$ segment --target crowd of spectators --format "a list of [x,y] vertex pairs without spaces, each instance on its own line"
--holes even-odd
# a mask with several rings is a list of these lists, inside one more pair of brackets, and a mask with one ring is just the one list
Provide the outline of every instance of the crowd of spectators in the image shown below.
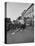
[[[19,23],[15,20],[11,21],[11,19],[9,18],[5,18],[5,30],[7,31],[11,30],[11,31],[15,30],[19,28],[21,29],[25,29],[26,25],[26,23],[30,25],[31,27],[34,23],[34,19],[32,22],[30,18],[24,18],[25,23],[23,24],[22,25],[19,21]],[[19,17],[19,19],[20,19],[20,18]],[[28,21],[29,21],[29,22],[28,23]],[[33,23],[33,24],[32,25],[32,23]]]
[[[13,24],[11,20],[9,19],[11,18],[5,18],[5,25],[6,31],[13,30],[20,28],[24,28],[23,29],[25,28],[25,23],[24,25],[20,23],[15,23]],[[16,22],[15,20],[14,22]]]

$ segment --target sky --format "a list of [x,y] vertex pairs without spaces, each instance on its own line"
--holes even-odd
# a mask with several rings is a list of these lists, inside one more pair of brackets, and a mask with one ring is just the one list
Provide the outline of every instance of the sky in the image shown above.
[[11,2],[7,2],[7,17],[12,19],[11,20],[11,21],[16,20],[20,15],[21,17],[22,12],[26,9],[32,4],[30,3],[19,3]]

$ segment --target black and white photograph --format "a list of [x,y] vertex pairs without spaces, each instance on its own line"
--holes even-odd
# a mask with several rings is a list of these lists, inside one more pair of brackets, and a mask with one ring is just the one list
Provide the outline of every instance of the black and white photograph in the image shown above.
[[18,43],[16,44],[21,43],[30,43],[34,42],[34,3],[23,3],[11,2],[5,2],[5,44],[14,44]]

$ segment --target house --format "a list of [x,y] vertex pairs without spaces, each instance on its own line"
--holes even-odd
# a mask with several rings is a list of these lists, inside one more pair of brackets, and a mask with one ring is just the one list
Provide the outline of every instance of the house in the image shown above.
[[[26,9],[25,14],[23,11],[22,15],[22,19],[23,17],[26,23],[26,25],[29,25],[30,23],[35,24],[33,23],[34,21],[34,4],[31,4],[27,10]],[[25,18],[26,18],[26,19],[25,20]]]

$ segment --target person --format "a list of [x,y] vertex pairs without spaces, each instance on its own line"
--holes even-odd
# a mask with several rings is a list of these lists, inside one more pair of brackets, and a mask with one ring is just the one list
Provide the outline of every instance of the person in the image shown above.
[[25,22],[24,24],[21,24],[21,30],[23,28],[24,30],[26,26]]

